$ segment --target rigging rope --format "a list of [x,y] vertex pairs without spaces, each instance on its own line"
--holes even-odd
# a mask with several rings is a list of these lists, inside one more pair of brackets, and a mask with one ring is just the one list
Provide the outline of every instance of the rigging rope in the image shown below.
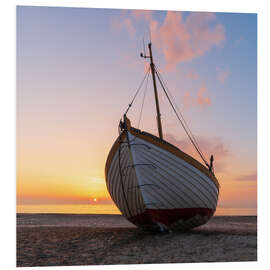
[[202,154],[202,151],[199,146],[199,145],[196,140],[193,134],[184,118],[173,97],[169,90],[169,89],[165,82],[161,76],[160,72],[156,69],[156,72],[160,73],[159,74],[160,79],[161,79],[163,84],[166,88],[169,94],[169,95],[173,102],[184,123],[195,143],[197,147],[200,151]]
[[200,151],[202,152],[193,134],[184,118],[178,106],[169,90],[169,89],[162,77],[160,73],[156,68],[156,72],[158,72],[159,74],[159,76],[163,84],[167,90],[167,91],[175,106],[183,121],[190,134],[197,146]]
[[[173,97],[164,81],[161,76],[160,72],[157,70],[156,66],[154,66],[154,70],[160,83],[165,94],[177,117],[188,137],[196,150],[207,167],[211,166],[209,165],[204,156],[202,151],[199,146],[194,136],[185,120],[181,112],[173,98]],[[144,93],[143,101],[142,104],[139,118],[138,127],[139,127],[141,119],[145,98],[146,93],[148,84],[148,80],[150,72],[150,66],[149,66],[147,71],[136,92],[133,98],[129,104],[128,107],[125,112],[124,115],[126,115],[129,110],[133,104],[133,103],[139,92],[146,78],[147,78],[147,81]]]
[[[193,145],[204,162],[207,167],[209,167],[209,165],[206,160],[196,140],[188,126],[183,116],[172,97],[172,99],[174,102],[178,110],[181,117],[181,118],[179,116],[176,109],[169,96],[165,88],[166,87],[169,93],[169,90],[162,79],[160,74],[155,67],[155,72],[161,85],[164,92],[167,98],[175,113],[183,128],[190,140]],[[170,95],[172,96],[171,93]],[[182,118],[182,120],[180,119]]]
[[141,88],[144,82],[150,71],[150,65],[144,77],[137,90],[132,100],[129,104],[128,107],[125,112],[124,115],[127,114],[127,113],[132,105]]

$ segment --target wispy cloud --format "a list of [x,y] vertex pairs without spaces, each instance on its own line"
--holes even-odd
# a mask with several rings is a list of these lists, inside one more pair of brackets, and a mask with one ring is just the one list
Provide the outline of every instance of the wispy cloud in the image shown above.
[[157,20],[153,19],[153,11],[149,10],[132,10],[121,14],[120,18],[115,18],[112,24],[113,29],[122,30],[126,30],[132,39],[135,35],[135,23],[140,20],[145,22],[150,27],[152,40],[160,50],[164,56],[166,62],[163,71],[173,71],[178,63],[186,61],[190,61],[205,54],[208,50],[214,46],[218,46],[221,42],[225,40],[225,31],[223,25],[215,23],[216,17],[214,13],[206,12],[193,12],[188,15],[185,20],[183,19],[182,12],[170,11],[167,12],[163,23],[159,24]]
[[203,107],[207,106],[211,104],[211,100],[210,97],[206,97],[205,94],[206,90],[207,90],[205,85],[202,85],[199,89],[197,93],[196,103],[201,106]]
[[166,63],[165,70],[170,71],[174,70],[177,64],[181,62],[188,61],[201,56],[212,47],[220,44],[225,38],[225,31],[223,25],[217,24],[213,27],[209,26],[215,21],[216,17],[214,13],[199,13],[201,12],[191,13],[184,22],[181,12],[168,11],[163,24],[159,27],[157,21],[151,19],[151,29],[153,40],[162,51],[165,57]]
[[211,104],[211,99],[208,95],[207,97],[207,88],[205,84],[206,83],[202,83],[200,87],[198,89],[195,96],[193,96],[191,95],[191,91],[187,91],[185,92],[183,100],[184,100],[184,106],[187,110],[188,109],[194,106],[198,106],[202,108],[205,108]]

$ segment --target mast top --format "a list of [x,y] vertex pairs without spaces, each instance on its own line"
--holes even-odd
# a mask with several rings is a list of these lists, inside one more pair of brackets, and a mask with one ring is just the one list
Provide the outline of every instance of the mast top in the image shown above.
[[152,50],[152,44],[150,41],[148,44],[149,52],[149,56],[146,55],[142,53],[139,55],[144,58],[150,58],[150,63],[151,71],[152,75],[153,83],[155,98],[156,107],[157,115],[157,121],[158,131],[160,139],[163,139],[163,135],[161,121],[161,117],[159,105],[158,95],[156,83],[155,74],[155,66],[153,61]]

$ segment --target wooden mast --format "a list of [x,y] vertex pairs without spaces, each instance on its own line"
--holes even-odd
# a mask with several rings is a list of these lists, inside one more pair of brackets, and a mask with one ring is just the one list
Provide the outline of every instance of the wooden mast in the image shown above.
[[151,70],[153,81],[154,90],[156,106],[157,116],[157,122],[159,135],[160,139],[163,139],[163,135],[161,121],[161,117],[159,106],[158,96],[156,84],[155,73],[155,67],[153,61],[151,45],[152,45],[151,42],[148,45],[149,51],[150,57],[149,55],[150,60],[150,64]]

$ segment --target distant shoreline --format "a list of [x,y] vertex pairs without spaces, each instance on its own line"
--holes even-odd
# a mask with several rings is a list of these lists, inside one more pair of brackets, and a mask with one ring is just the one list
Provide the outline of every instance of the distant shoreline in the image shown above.
[[[113,204],[55,204],[18,204],[16,207],[16,213],[26,213],[39,214],[43,213],[48,214],[53,213],[60,214],[116,214],[121,215],[119,209]],[[215,212],[215,216],[257,216],[257,208],[238,208],[218,207]]]

